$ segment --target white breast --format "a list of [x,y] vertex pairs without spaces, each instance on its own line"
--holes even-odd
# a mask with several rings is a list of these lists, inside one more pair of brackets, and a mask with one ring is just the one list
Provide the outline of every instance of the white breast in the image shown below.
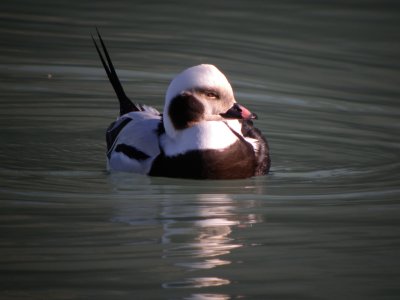
[[[240,123],[236,120],[230,120],[226,122],[218,121],[212,121],[202,122],[189,128],[177,132],[176,136],[172,138],[164,134],[160,139],[160,144],[167,156],[175,156],[193,150],[208,150],[206,149],[222,150],[228,147],[237,141],[238,137],[232,132],[232,129],[241,135],[240,130]],[[237,131],[238,127],[240,131]]]

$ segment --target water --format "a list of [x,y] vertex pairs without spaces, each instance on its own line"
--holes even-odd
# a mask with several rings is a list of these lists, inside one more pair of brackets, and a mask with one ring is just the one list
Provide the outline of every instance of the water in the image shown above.
[[[0,5],[0,200],[0,299],[306,299],[398,299],[400,274],[400,124],[400,71],[399,5],[394,1],[230,1],[228,5],[211,1],[117,1],[2,1]],[[232,82],[238,101],[259,115],[257,126],[267,135],[272,151],[272,172],[269,176],[232,181],[197,181],[147,177],[131,174],[109,174],[105,171],[104,130],[117,114],[117,102],[89,37],[97,25],[103,34],[128,95],[137,100],[161,108],[166,87],[174,75],[189,66],[205,62],[218,65]]]

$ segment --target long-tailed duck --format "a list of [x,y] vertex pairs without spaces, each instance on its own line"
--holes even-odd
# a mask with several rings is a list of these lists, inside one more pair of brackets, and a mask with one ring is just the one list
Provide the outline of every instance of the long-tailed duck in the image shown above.
[[232,88],[226,77],[213,65],[204,64],[188,68],[174,78],[167,89],[163,114],[151,107],[134,103],[127,97],[117,75],[103,40],[97,30],[97,33],[104,53],[104,57],[93,36],[92,38],[105,70],[119,100],[120,108],[120,117],[108,127],[106,134],[108,170],[125,171],[157,176],[202,179],[238,179],[267,174],[270,167],[269,147],[266,140],[258,129],[253,126],[252,120],[257,116],[236,102]]

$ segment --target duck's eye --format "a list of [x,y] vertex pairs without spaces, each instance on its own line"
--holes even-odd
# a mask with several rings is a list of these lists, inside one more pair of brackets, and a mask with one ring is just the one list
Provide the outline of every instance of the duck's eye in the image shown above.
[[216,92],[212,91],[205,91],[206,98],[207,97],[213,99],[219,99],[219,96]]

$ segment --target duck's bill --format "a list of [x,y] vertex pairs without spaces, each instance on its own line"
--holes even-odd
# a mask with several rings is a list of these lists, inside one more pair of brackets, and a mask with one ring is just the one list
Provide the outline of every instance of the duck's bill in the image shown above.
[[257,115],[251,112],[246,108],[244,106],[240,105],[237,103],[235,103],[227,112],[220,114],[223,118],[232,119],[243,119],[245,120],[256,119],[258,118]]

